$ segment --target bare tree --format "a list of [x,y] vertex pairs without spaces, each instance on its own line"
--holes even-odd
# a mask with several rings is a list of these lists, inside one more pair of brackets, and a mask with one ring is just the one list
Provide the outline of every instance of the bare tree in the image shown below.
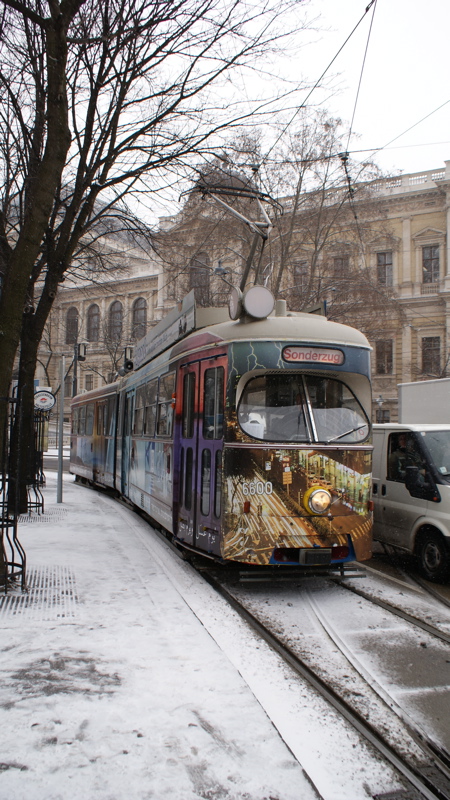
[[[0,265],[3,286],[0,301],[1,334],[0,339],[0,397],[7,397],[18,344],[22,343],[19,379],[25,407],[32,408],[32,380],[37,348],[60,281],[71,265],[80,245],[109,213],[117,218],[117,206],[135,194],[145,196],[167,181],[166,174],[203,149],[217,132],[255,113],[258,105],[242,107],[240,95],[235,102],[229,91],[219,95],[213,88],[234,69],[249,63],[254,66],[258,57],[283,40],[282,19],[299,5],[298,0],[289,0],[253,6],[241,0],[114,0],[102,4],[87,0],[32,0],[3,0],[0,45],[0,81],[4,98],[0,115],[1,164]],[[4,430],[5,406],[0,402],[0,449]],[[289,35],[296,23],[290,18]]]
[[[272,134],[273,145],[267,145],[267,134],[261,130],[246,132],[234,139],[222,154],[210,163],[209,169],[224,181],[235,175],[279,200],[270,209],[272,229],[264,250],[257,280],[267,283],[275,295],[286,298],[290,309],[300,311],[326,301],[328,318],[362,328],[370,338],[383,337],[387,329],[398,328],[402,317],[400,306],[389,283],[381,284],[371,262],[373,243],[382,240],[387,248],[393,238],[371,187],[379,172],[373,164],[352,165],[344,151],[345,131],[340,121],[331,119],[323,112],[310,113],[306,109],[291,133],[282,123],[283,137]],[[165,260],[168,286],[175,300],[188,288],[195,288],[196,272],[207,282],[210,303],[223,302],[225,284],[220,282],[220,276],[237,286],[250,250],[252,237],[247,227],[225,211],[192,191],[180,214],[166,233],[166,241],[160,250]],[[229,202],[246,217],[252,215],[252,200],[239,198]]]

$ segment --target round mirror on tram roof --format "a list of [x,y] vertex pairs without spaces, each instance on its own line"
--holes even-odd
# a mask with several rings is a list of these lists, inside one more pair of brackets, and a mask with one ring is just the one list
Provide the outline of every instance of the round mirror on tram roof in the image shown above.
[[233,287],[230,294],[229,301],[229,315],[232,320],[237,320],[242,313],[242,293],[239,288]]
[[251,316],[257,319],[261,319],[265,318],[274,310],[275,300],[270,290],[263,286],[259,285],[255,285],[247,290],[243,298],[243,305],[246,312]]

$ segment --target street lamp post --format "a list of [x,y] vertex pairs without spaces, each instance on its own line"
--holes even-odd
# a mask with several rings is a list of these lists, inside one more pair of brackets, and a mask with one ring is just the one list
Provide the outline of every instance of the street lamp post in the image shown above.
[[86,343],[78,343],[77,340],[74,344],[73,371],[72,396],[75,397],[78,392],[78,361],[86,361]]

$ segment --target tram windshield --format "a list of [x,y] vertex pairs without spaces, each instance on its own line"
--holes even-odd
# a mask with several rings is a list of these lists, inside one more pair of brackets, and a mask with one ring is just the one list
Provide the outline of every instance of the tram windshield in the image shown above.
[[244,387],[238,409],[238,420],[242,429],[254,438],[272,442],[288,442],[354,443],[363,441],[369,434],[369,421],[356,397],[344,383],[336,379],[318,376],[280,373],[268,373],[250,379]]

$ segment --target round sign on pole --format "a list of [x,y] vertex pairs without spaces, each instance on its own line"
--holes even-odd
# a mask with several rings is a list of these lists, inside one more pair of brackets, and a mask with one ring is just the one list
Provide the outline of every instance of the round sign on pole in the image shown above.
[[41,390],[36,392],[34,396],[34,408],[37,410],[42,410],[47,411],[54,407],[56,400],[55,396],[50,392],[45,390]]

